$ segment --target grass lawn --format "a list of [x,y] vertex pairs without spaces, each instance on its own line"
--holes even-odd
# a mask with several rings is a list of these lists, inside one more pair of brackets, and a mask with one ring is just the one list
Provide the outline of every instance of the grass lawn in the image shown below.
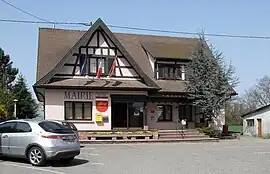
[[238,132],[242,133],[243,132],[243,128],[242,125],[229,125],[228,128],[229,131]]

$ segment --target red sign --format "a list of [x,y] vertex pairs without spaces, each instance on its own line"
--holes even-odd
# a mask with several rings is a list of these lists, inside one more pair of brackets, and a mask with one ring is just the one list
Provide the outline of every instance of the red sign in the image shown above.
[[96,108],[99,112],[103,112],[107,111],[108,107],[108,101],[96,101]]

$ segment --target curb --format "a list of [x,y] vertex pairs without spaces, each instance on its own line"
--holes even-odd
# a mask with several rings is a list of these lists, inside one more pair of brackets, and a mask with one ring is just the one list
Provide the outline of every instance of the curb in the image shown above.
[[219,139],[215,138],[210,138],[206,139],[161,139],[139,140],[80,140],[80,143],[83,144],[128,144],[145,143],[176,143],[174,142],[183,143],[197,143],[214,142],[219,142]]

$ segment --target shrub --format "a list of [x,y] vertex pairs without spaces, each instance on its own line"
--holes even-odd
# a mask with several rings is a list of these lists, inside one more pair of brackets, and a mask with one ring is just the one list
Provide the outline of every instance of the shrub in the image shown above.
[[216,130],[213,128],[209,126],[210,127],[206,127],[205,126],[198,128],[198,131],[205,134],[206,135],[210,136],[211,137],[220,137],[221,135],[220,136],[220,131]]
[[270,134],[269,133],[267,134],[262,136],[263,139],[270,139]]
[[6,118],[7,116],[7,112],[8,114],[6,107],[4,105],[0,105],[0,118]]

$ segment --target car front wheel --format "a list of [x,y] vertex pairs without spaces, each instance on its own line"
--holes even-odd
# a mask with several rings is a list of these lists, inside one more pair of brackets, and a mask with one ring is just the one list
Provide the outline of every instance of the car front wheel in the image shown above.
[[42,149],[38,147],[33,147],[29,150],[28,155],[28,159],[30,163],[34,166],[41,166],[45,164],[45,155]]

